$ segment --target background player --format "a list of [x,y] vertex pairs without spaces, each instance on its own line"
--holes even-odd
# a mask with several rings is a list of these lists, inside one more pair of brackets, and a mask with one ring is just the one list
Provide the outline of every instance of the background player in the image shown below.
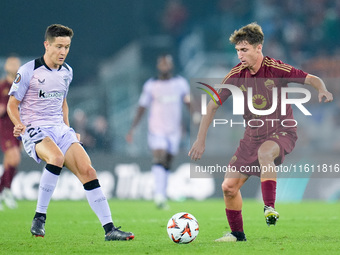
[[142,117],[146,108],[149,108],[148,127],[148,143],[153,155],[153,159],[152,172],[154,176],[155,186],[154,198],[156,205],[160,208],[166,209],[168,206],[166,203],[167,197],[166,193],[169,171],[174,156],[178,150],[180,142],[182,130],[181,126],[182,106],[183,101],[189,107],[190,100],[189,91],[189,86],[186,80],[180,76],[172,76],[173,62],[171,55],[163,55],[158,57],[157,64],[158,74],[158,78],[151,78],[144,84],[142,93],[139,100],[139,106],[131,127],[125,139],[131,143],[133,139],[133,134],[135,129]]
[[[244,120],[255,119],[262,120],[265,124],[261,127],[256,128],[247,126],[245,131],[244,138],[240,140],[240,145],[229,163],[229,167],[235,167],[238,172],[234,173],[226,173],[222,186],[226,208],[226,215],[232,232],[216,240],[224,242],[237,241],[245,241],[246,239],[243,228],[242,209],[242,200],[240,189],[250,175],[242,173],[241,166],[257,166],[262,171],[254,174],[261,177],[261,187],[264,204],[264,212],[267,225],[274,224],[279,217],[278,212],[274,209],[276,196],[276,172],[263,172],[263,167],[275,169],[275,165],[282,164],[285,155],[293,150],[297,138],[296,127],[284,127],[279,124],[283,119],[293,119],[292,108],[288,104],[286,108],[287,114],[282,116],[280,106],[273,114],[261,116],[254,115],[249,109],[245,109]],[[235,45],[238,57],[241,62],[233,68],[222,82],[226,84],[233,84],[242,90],[247,102],[247,90],[251,87],[256,97],[252,100],[254,107],[257,103],[258,109],[265,110],[271,107],[273,101],[272,92],[273,87],[286,87],[289,82],[305,83],[315,88],[319,92],[318,96],[320,103],[325,97],[325,103],[333,100],[332,94],[328,92],[324,83],[320,78],[302,71],[275,59],[263,56],[262,49],[264,37],[261,27],[254,22],[234,32],[230,38],[230,42]],[[194,161],[201,158],[205,148],[205,141],[208,128],[214,117],[215,113],[219,106],[211,100],[207,107],[207,114],[203,116],[197,138],[188,154]],[[222,103],[232,94],[228,89],[222,89],[219,93]],[[281,90],[278,89],[278,105],[281,106]],[[265,119],[280,119],[273,125]],[[256,102],[257,97],[263,99],[261,103]]]
[[69,52],[73,33],[72,29],[61,25],[55,24],[48,27],[45,34],[45,54],[40,58],[31,61],[20,67],[18,73],[9,93],[10,97],[7,109],[9,115],[14,125],[14,136],[21,136],[26,153],[39,163],[42,159],[47,163],[43,171],[40,181],[36,211],[31,228],[32,235],[39,236],[45,236],[45,225],[47,209],[63,165],[74,173],[83,185],[89,204],[99,219],[105,231],[105,241],[134,239],[134,235],[130,232],[124,232],[113,226],[110,208],[99,184],[95,170],[92,166],[90,158],[79,142],[79,138],[73,129],[69,127],[68,106],[66,99],[70,83],[73,77],[72,68],[64,62]]
[[16,57],[12,56],[7,58],[4,67],[5,73],[6,71],[6,76],[4,80],[0,82],[0,139],[1,149],[4,153],[3,160],[3,164],[4,172],[0,180],[0,211],[2,208],[2,201],[3,199],[8,208],[13,209],[17,207],[17,204],[12,193],[10,189],[12,181],[16,173],[21,160],[20,147],[20,142],[17,138],[13,136],[13,124],[10,119],[8,115],[6,110],[9,97],[8,93],[13,82],[16,76],[16,74],[20,66],[20,59]]

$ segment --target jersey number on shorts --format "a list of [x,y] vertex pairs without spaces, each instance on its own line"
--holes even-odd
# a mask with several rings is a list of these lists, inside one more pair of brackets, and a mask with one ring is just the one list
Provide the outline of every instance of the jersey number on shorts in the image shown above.
[[36,135],[41,132],[40,128],[39,127],[35,128],[31,127],[33,128],[29,128],[27,131],[29,134],[30,138],[32,138]]

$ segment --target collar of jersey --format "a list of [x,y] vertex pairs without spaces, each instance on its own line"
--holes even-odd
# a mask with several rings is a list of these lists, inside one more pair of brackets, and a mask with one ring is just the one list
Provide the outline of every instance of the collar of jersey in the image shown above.
[[[42,63],[48,70],[52,71],[52,69],[48,67],[44,60],[43,55],[40,59]],[[62,65],[60,65],[60,68],[59,66],[58,71],[62,68]]]

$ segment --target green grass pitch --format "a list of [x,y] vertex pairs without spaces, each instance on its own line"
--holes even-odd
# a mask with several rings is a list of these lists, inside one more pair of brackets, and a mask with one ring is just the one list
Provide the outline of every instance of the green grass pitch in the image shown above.
[[[157,210],[152,202],[148,201],[120,200],[113,199],[109,201],[116,227],[122,225],[122,230],[135,232],[135,240],[126,242],[104,242],[104,232],[98,220],[86,201],[52,201],[48,211],[46,226],[46,236],[42,238],[31,237],[30,226],[36,205],[36,201],[19,201],[19,208],[15,210],[6,209],[0,212],[0,254],[191,254],[300,254],[340,254],[340,203],[309,202],[295,203],[277,203],[276,208],[280,214],[280,219],[276,226],[268,227],[265,223],[263,212],[263,204],[259,201],[245,200],[243,206],[244,228],[248,241],[235,243],[217,243],[213,241],[228,231],[223,199],[212,199],[204,201],[198,201],[170,202],[170,210],[165,211]],[[166,226],[169,219],[173,214],[182,211],[189,212],[197,218],[200,228],[200,232],[196,240],[189,244],[175,244],[167,237]]]

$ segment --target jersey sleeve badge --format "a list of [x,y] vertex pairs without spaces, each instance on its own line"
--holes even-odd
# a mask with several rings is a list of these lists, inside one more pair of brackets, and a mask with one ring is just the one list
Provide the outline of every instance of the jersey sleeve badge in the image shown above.
[[21,74],[19,73],[17,73],[15,78],[14,83],[17,84],[21,81]]

